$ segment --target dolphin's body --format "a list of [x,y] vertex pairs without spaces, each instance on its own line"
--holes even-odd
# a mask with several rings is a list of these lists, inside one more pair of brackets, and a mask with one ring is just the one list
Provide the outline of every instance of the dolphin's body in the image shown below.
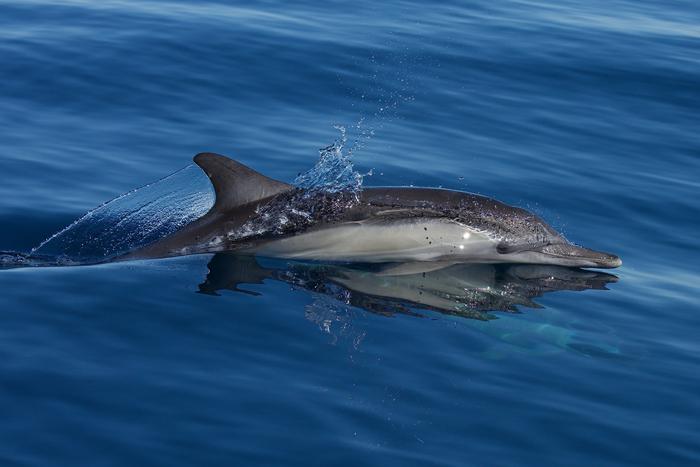
[[[397,187],[365,188],[351,202],[343,194],[305,193],[291,185],[268,178],[229,158],[211,153],[202,153],[193,158],[212,181],[216,197],[215,204],[206,215],[164,239],[125,255],[121,259],[153,258],[219,251],[238,251],[272,257],[332,261],[367,262],[417,262],[432,261],[460,263],[464,262],[549,264],[563,266],[610,268],[620,266],[621,260],[615,255],[595,251],[573,245],[537,216],[521,208],[513,207],[487,197],[453,190]],[[255,229],[273,219],[275,229]]]

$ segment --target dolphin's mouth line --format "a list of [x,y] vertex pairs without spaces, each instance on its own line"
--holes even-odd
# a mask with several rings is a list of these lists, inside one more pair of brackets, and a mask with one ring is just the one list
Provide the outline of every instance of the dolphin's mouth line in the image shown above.
[[580,256],[561,254],[557,254],[544,251],[540,251],[540,253],[547,257],[562,260],[570,260],[579,263],[589,263],[580,267],[612,268],[619,267],[622,263],[621,259],[616,256],[610,255],[610,258],[596,258],[588,256]]

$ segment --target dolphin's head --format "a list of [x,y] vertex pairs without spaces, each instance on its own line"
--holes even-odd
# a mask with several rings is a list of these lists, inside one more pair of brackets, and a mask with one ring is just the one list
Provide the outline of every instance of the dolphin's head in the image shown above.
[[561,266],[589,268],[615,268],[621,266],[622,262],[619,256],[578,246],[570,242],[561,234],[538,216],[524,209],[507,206],[502,207],[498,217],[490,216],[491,224],[498,227],[494,231],[502,234],[501,239],[496,248],[504,262],[543,264],[549,264]]
[[575,245],[570,242],[544,221],[537,216],[528,213],[521,217],[521,234],[525,231],[537,233],[529,237],[524,235],[515,242],[504,240],[498,244],[497,249],[503,260],[521,263],[548,264],[571,267],[614,268],[621,266],[622,262],[620,258],[613,254],[598,251]]

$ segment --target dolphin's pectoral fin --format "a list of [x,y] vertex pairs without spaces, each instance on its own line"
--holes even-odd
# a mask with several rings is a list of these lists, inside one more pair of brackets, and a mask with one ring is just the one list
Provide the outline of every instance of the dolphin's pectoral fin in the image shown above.
[[212,210],[222,212],[276,195],[285,191],[291,190],[293,186],[267,177],[227,157],[212,153],[200,153],[194,157],[194,161],[206,174],[211,180],[216,196],[216,200]]

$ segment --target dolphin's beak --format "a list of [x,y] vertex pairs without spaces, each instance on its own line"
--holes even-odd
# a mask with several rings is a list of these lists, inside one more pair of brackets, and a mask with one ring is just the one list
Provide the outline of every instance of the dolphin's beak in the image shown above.
[[554,244],[548,245],[539,250],[545,255],[562,260],[572,266],[583,267],[610,268],[615,268],[621,266],[622,260],[617,256],[609,253],[601,252],[581,247],[568,243]]

